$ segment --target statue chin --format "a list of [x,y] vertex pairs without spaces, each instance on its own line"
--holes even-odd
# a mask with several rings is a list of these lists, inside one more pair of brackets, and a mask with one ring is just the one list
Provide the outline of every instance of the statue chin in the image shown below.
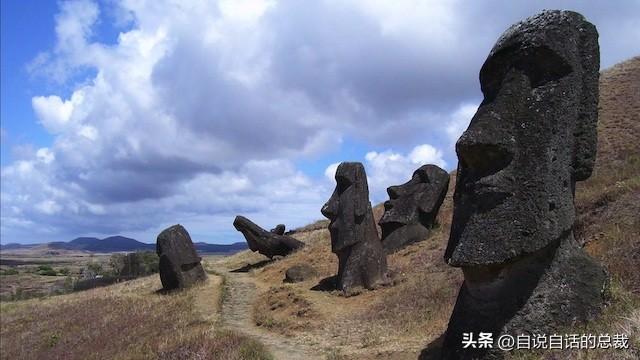
[[[383,223],[381,226],[383,230],[383,239],[382,241],[383,247],[387,253],[392,253],[407,245],[424,240],[428,237],[430,230],[419,223],[408,224],[396,223]],[[392,227],[392,230],[386,230]],[[385,230],[389,231],[388,234]]]

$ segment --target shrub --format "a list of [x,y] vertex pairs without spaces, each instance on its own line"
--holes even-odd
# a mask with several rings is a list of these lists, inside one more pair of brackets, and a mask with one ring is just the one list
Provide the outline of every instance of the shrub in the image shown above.
[[19,273],[17,269],[13,268],[7,268],[9,269],[1,270],[0,271],[0,275],[15,275]]
[[57,274],[57,272],[49,265],[39,265],[38,268],[37,272],[39,275],[48,276],[56,276]]

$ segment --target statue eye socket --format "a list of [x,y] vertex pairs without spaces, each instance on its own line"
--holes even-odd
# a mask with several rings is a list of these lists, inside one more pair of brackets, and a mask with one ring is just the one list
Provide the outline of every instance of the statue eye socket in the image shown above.
[[571,66],[555,51],[545,46],[531,46],[525,48],[523,44],[516,44],[499,51],[486,61],[480,72],[480,76],[481,88],[486,101],[491,101],[496,97],[501,87],[506,74],[512,69],[516,69],[528,77],[532,88],[540,87],[552,81],[557,81],[572,72]]
[[348,179],[345,177],[339,176],[336,178],[337,184],[337,189],[338,193],[342,193],[343,192],[352,185],[352,182]]

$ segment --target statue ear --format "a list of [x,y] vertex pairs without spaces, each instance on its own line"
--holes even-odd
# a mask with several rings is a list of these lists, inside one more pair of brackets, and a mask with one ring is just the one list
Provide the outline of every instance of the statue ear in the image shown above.
[[574,156],[573,160],[574,176],[575,181],[581,181],[586,179],[590,176],[594,166],[596,156],[597,144],[597,130],[598,110],[599,88],[599,54],[598,35],[595,26],[585,21],[581,25],[579,49],[582,69],[582,87],[581,92],[580,107],[574,131]]
[[361,163],[355,170],[354,179],[355,193],[354,214],[356,218],[360,218],[364,217],[369,207],[368,191],[368,187],[365,170]]
[[[418,204],[418,209],[423,213],[427,214],[433,211],[434,207],[435,209],[437,199],[431,191],[426,191],[420,198]],[[428,189],[431,190],[433,189]]]

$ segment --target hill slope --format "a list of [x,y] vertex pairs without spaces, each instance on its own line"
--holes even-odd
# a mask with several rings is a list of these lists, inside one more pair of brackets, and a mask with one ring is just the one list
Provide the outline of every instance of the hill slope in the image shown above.
[[[408,247],[388,257],[389,267],[396,281],[393,286],[345,298],[335,292],[323,290],[323,285],[337,270],[336,256],[330,252],[330,237],[323,220],[297,230],[293,236],[309,244],[306,248],[281,260],[267,263],[259,254],[243,252],[221,260],[216,265],[223,268],[250,272],[262,293],[254,305],[254,321],[259,326],[295,339],[303,343],[327,349],[327,355],[352,359],[415,359],[420,354],[425,358],[432,358],[447,325],[462,279],[461,271],[444,264],[443,255],[448,239],[452,213],[452,197],[455,181],[455,172],[451,177],[450,187],[438,216],[439,225],[427,240]],[[579,216],[576,226],[576,237],[591,255],[607,267],[612,277],[611,304],[600,320],[571,332],[594,333],[625,333],[631,336],[632,347],[640,347],[640,274],[637,270],[640,263],[640,191],[640,56],[602,71],[600,80],[601,98],[598,129],[600,141],[595,169],[590,179],[577,185],[576,204]],[[589,359],[632,359],[639,354],[631,352],[554,353],[549,351],[543,354],[534,354],[532,358],[579,357]],[[318,276],[298,284],[283,284],[284,272],[293,264],[311,264],[318,272]],[[382,215],[383,209],[380,204],[373,209],[376,220]]]

